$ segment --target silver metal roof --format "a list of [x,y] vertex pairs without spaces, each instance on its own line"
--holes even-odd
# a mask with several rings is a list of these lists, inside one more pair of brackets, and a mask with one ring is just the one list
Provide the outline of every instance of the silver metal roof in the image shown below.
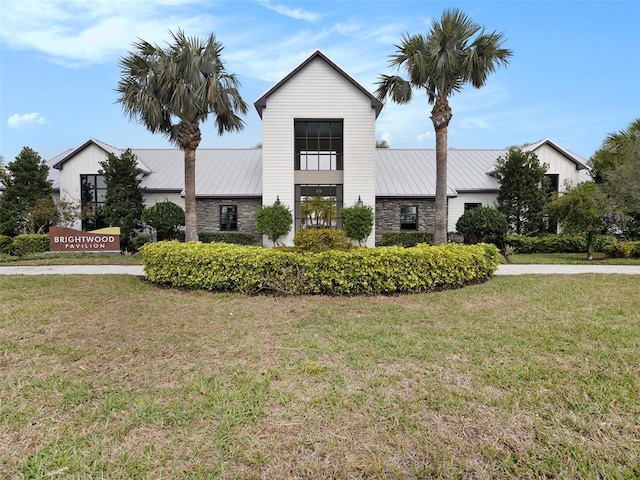
[[[417,150],[376,149],[376,196],[403,197],[409,196],[424,197],[435,197],[436,169],[436,161],[435,150]],[[505,153],[505,150],[449,150],[447,165],[447,196],[454,196],[460,191],[496,191],[500,188],[498,182],[492,177],[487,174],[492,168],[497,158]]]
[[[262,196],[262,153],[261,149],[196,149],[196,195],[200,197],[245,196]],[[147,190],[166,191],[177,191],[182,192],[184,188],[184,154],[182,150],[176,149],[132,149],[133,153],[150,169],[150,173],[142,179],[141,186]]]
[[[262,150],[258,148],[248,149],[203,149],[196,150],[196,195],[200,197],[260,197],[262,193]],[[376,195],[382,197],[435,197],[436,168],[435,149],[375,149],[376,168],[375,183]],[[448,153],[447,172],[447,195],[454,196],[461,192],[480,191],[499,191],[499,183],[489,174],[494,171],[497,158],[506,154],[508,150],[464,150],[450,149]],[[140,186],[149,191],[183,192],[184,186],[184,154],[181,149],[132,149],[145,173]],[[54,188],[59,188],[59,167],[91,143],[98,145],[107,152],[116,154],[122,151],[101,142],[92,139],[80,147],[67,151],[46,162],[51,166],[49,178],[54,181]],[[567,156],[581,173],[588,171],[582,158],[545,139],[526,148],[533,151],[546,143]]]

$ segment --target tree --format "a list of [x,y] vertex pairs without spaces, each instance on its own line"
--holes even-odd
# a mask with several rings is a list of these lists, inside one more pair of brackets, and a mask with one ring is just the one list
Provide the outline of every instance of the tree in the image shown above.
[[542,218],[542,211],[547,201],[548,180],[545,175],[548,168],[548,164],[541,164],[535,153],[517,148],[510,148],[508,154],[497,159],[495,177],[499,181],[500,185],[497,201],[499,210],[505,215],[510,229],[513,233],[526,235],[534,233],[539,230]]
[[226,71],[221,56],[223,47],[213,34],[203,41],[195,37],[188,37],[179,29],[175,34],[171,33],[174,43],[162,48],[142,40],[133,44],[134,50],[119,61],[122,73],[117,90],[120,94],[118,101],[131,119],[135,118],[153,133],[161,133],[184,152],[185,202],[185,241],[198,241],[196,209],[195,178],[196,151],[201,141],[200,123],[205,121],[210,114],[214,115],[218,134],[242,130],[245,124],[238,115],[247,113],[247,105],[242,99],[238,90],[240,83],[236,76]]
[[121,249],[130,251],[134,251],[133,238],[135,234],[135,229],[141,226],[140,218],[144,209],[143,194],[140,186],[142,170],[138,167],[137,158],[128,148],[118,157],[111,153],[105,161],[100,162],[101,169],[99,173],[104,176],[106,187],[106,194],[104,206],[105,219],[110,226],[120,227],[121,235],[120,239]]
[[365,242],[372,232],[374,221],[374,215],[372,207],[367,205],[361,205],[357,204],[351,207],[346,207],[342,209],[341,213],[343,228],[349,238],[357,241],[361,247],[363,241]]
[[382,139],[380,140],[376,140],[376,142],[375,147],[378,148],[388,149],[389,148],[389,144],[386,140]]
[[585,235],[587,251],[587,259],[593,259],[594,248],[599,235],[606,234],[619,228],[620,216],[598,184],[594,182],[585,182],[574,187],[567,185],[565,193],[560,195],[556,193],[553,199],[545,208],[546,212],[557,218],[564,231],[568,233]]
[[637,160],[640,155],[640,117],[629,124],[626,130],[610,133],[603,142],[599,150],[597,150],[589,162],[590,164],[592,177],[596,183],[605,183],[608,175],[619,167],[624,165],[630,161]]
[[507,231],[507,222],[505,216],[497,209],[489,206],[473,208],[467,211],[458,219],[456,226],[457,231],[464,235],[464,243],[468,244],[485,243],[492,243],[502,248]]
[[155,229],[157,234],[157,240],[170,240],[178,238],[181,229],[184,225],[185,221],[185,212],[180,206],[168,200],[164,200],[144,210],[141,217],[142,221],[147,225]]
[[447,238],[447,137],[448,127],[452,117],[452,111],[449,104],[449,97],[468,83],[477,88],[482,87],[490,74],[501,64],[506,65],[512,54],[511,50],[502,48],[503,34],[495,32],[485,33],[483,28],[458,9],[444,10],[440,21],[434,20],[430,30],[426,37],[420,34],[403,36],[400,45],[396,45],[397,54],[391,56],[389,62],[392,67],[403,67],[408,75],[408,80],[396,75],[381,75],[376,94],[380,100],[390,97],[393,102],[401,104],[410,102],[413,97],[413,89],[425,90],[429,104],[433,105],[430,116],[435,130],[436,140],[436,188],[434,245],[446,244]]
[[256,226],[259,233],[266,236],[272,240],[274,247],[279,237],[288,234],[291,229],[293,222],[292,214],[289,208],[281,204],[278,199],[273,205],[261,207],[256,213]]
[[627,238],[632,239],[640,238],[640,117],[631,123],[626,130],[609,134],[600,148],[591,159],[592,173],[594,180],[601,185],[603,191],[609,195],[614,204],[621,208],[628,217],[628,221],[624,233]]
[[[49,209],[50,205],[44,204],[53,204],[52,197],[52,183],[48,179],[49,167],[37,152],[28,147],[24,147],[14,161],[7,164],[6,168],[0,168],[0,181],[5,187],[4,191],[0,197],[0,234],[12,236],[31,231],[35,229],[42,231],[46,230],[48,226],[54,224],[56,219],[55,208]],[[42,219],[47,209],[51,217]]]

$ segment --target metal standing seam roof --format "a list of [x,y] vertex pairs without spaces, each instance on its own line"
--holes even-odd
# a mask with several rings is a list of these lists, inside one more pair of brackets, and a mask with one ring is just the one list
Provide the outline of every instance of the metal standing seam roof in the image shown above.
[[[196,195],[200,197],[247,196],[262,196],[262,149],[196,149]],[[184,154],[182,150],[176,149],[137,149],[131,151],[151,169],[151,173],[142,179],[141,186],[147,190],[162,191],[172,190],[182,192],[184,188]]]
[[[436,157],[435,150],[416,149],[412,150],[376,149],[376,195],[391,197],[434,197],[436,180]],[[456,196],[458,191],[496,191],[500,188],[498,182],[486,173],[492,169],[497,157],[504,154],[506,150],[449,150],[447,165],[447,196]]]
[[[262,152],[261,148],[243,149],[203,149],[196,150],[196,196],[201,197],[260,197],[262,193]],[[375,194],[381,197],[435,197],[436,170],[435,149],[375,149],[376,170],[375,179]],[[454,196],[462,192],[499,191],[499,183],[489,174],[494,171],[497,158],[506,154],[509,150],[464,150],[450,149],[448,153],[447,172],[447,196]],[[142,179],[141,186],[148,191],[184,192],[184,154],[181,149],[131,149],[147,172]],[[59,167],[89,144],[85,143],[82,147],[67,151],[46,162],[51,166],[49,178],[54,181],[54,188],[59,189]],[[566,155],[571,155],[581,173],[588,172],[581,158],[557,146],[547,139],[528,147],[534,150],[547,143]],[[102,148],[104,144],[91,140]],[[114,147],[104,151],[113,153]]]

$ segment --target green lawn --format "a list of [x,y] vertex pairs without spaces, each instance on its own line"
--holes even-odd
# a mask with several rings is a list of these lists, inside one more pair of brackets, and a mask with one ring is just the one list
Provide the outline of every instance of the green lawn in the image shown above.
[[111,264],[126,265],[137,265],[141,264],[141,258],[140,254],[131,255],[127,254],[81,253],[59,253],[45,252],[47,253],[32,254],[21,257],[14,257],[0,254],[0,266],[29,266],[52,265],[107,265]]
[[640,478],[640,280],[621,275],[532,276],[500,277],[471,287],[428,294],[385,297],[256,297],[162,289],[128,276],[0,276],[0,478],[219,478],[223,479],[350,478]]

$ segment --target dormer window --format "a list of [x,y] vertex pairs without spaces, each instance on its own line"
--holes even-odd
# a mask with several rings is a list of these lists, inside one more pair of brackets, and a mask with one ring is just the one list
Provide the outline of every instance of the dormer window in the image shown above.
[[312,171],[320,171],[343,170],[343,120],[295,120],[295,170]]

